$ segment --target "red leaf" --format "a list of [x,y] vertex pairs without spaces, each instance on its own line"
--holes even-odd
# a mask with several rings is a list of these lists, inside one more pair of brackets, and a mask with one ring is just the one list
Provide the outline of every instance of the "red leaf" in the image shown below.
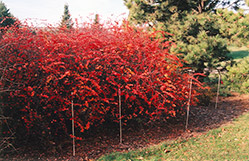
[[89,121],[86,125],[85,129],[88,130],[90,127],[90,123]]

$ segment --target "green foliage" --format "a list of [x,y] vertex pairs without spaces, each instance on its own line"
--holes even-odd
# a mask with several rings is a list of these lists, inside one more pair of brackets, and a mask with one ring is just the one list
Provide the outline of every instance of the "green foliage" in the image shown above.
[[249,58],[245,58],[238,63],[231,67],[227,67],[228,71],[224,80],[224,85],[229,89],[232,91],[235,91],[241,93],[249,93]]
[[172,41],[176,43],[175,47],[170,50],[173,52],[178,53],[182,53],[182,57],[186,60],[186,65],[190,67],[199,72],[203,72],[204,68],[215,68],[220,66],[219,62],[231,59],[227,55],[228,51],[225,39],[220,36],[219,24],[217,22],[215,15],[211,13],[203,13],[201,14],[187,14],[184,18],[180,18],[176,15],[172,16],[170,20],[166,23],[162,23],[158,26],[158,30],[161,29],[173,34],[168,38]]
[[97,25],[101,22],[100,21],[99,14],[95,14],[94,24]]
[[1,0],[0,3],[0,20],[1,24],[0,22],[0,27],[4,27],[13,25],[15,22],[15,21],[12,14],[9,12],[9,8],[8,10],[6,6]]
[[229,62],[230,58],[227,54],[229,51],[227,47],[227,42],[235,42],[238,44],[243,44],[247,43],[249,33],[247,16],[240,13],[235,14],[232,12],[228,12],[226,16],[221,17],[221,13],[226,12],[226,10],[218,10],[216,15],[214,12],[207,12],[214,9],[216,5],[225,6],[229,6],[237,9],[242,3],[240,0],[232,2],[224,0],[225,1],[183,1],[180,3],[176,3],[179,1],[159,1],[137,0],[125,0],[127,6],[130,11],[129,19],[134,23],[140,24],[148,22],[149,26],[156,28],[158,30],[162,30],[171,33],[173,36],[167,36],[170,40],[176,44],[175,48],[171,48],[171,52],[183,54],[180,57],[186,61],[186,66],[190,67],[198,72],[202,72],[206,68],[216,68],[222,65],[220,62],[225,61]]
[[248,45],[249,33],[249,15],[245,15],[241,12],[236,13],[222,9],[217,9],[217,14],[208,11],[213,11],[217,8],[230,8],[237,9],[244,4],[245,1],[239,0],[232,1],[224,0],[213,0],[183,1],[173,1],[169,0],[165,1],[157,0],[125,0],[125,4],[130,11],[129,18],[130,21],[136,24],[140,24],[147,23],[158,30],[163,30],[173,34],[172,36],[168,36],[177,46],[170,51],[182,54],[181,58],[186,60],[186,65],[194,69],[199,72],[202,72],[204,68],[214,68],[221,66],[220,62],[230,60],[227,54],[229,51],[227,48],[227,42],[242,45]]
[[164,22],[168,20],[173,14],[177,13],[181,13],[186,11],[190,11],[194,10],[199,13],[210,10],[218,3],[218,1],[208,0],[201,0],[195,1],[191,0],[191,1],[187,0],[183,0],[179,1],[171,0],[164,1],[160,0],[124,0],[127,7],[130,11],[129,17],[130,21],[137,23],[151,22],[156,24],[158,22]]
[[70,29],[71,28],[73,27],[73,24],[69,10],[69,5],[67,4],[65,5],[64,6],[64,15],[62,17],[61,26],[65,26]]
[[235,13],[232,11],[225,10],[221,9],[218,9],[216,14],[217,18],[216,18],[220,26],[220,29],[219,29],[222,36],[223,37],[227,39],[230,44],[241,46],[244,45],[249,45],[248,41],[249,37],[249,29],[248,31],[249,25],[249,14],[244,14],[242,11]]
[[183,12],[190,12],[194,11],[196,13],[202,13],[215,10],[216,7],[226,7],[230,8],[237,9],[242,5],[243,0],[236,0],[232,2],[229,0],[124,0],[125,4],[129,10],[130,12],[129,16],[129,20],[135,23],[142,24],[140,23],[149,22],[155,24],[157,24],[157,22],[164,22],[168,20],[171,16],[177,13],[177,14],[182,15]]

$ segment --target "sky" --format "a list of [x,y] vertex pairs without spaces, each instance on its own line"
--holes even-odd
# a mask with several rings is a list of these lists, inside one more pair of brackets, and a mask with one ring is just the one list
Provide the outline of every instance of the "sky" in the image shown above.
[[60,23],[64,10],[64,5],[67,4],[69,5],[69,10],[72,18],[74,19],[76,18],[83,21],[88,21],[90,17],[90,19],[94,19],[95,14],[99,14],[102,21],[109,20],[107,19],[117,20],[122,18],[126,18],[128,15],[128,10],[124,4],[124,0],[1,0],[7,7],[13,15],[22,21],[28,19],[28,21],[39,25],[39,23],[46,23],[55,25]]

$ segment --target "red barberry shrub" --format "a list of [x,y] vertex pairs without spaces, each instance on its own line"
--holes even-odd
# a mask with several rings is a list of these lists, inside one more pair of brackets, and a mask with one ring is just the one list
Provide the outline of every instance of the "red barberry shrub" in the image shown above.
[[[119,113],[118,109],[119,95],[121,95],[122,105],[122,120],[130,120],[137,117],[146,118],[151,120],[162,117],[168,118],[182,112],[185,108],[187,103],[189,91],[188,84],[189,75],[182,66],[181,60],[168,52],[171,46],[171,42],[166,42],[156,38],[157,32],[147,32],[142,29],[132,27],[126,24],[106,26],[88,24],[83,26],[70,29],[48,27],[44,28],[33,28],[26,26],[9,28],[7,33],[0,39],[1,69],[1,85],[11,90],[5,92],[0,96],[3,101],[4,114],[13,117],[19,126],[26,135],[53,137],[64,134],[70,135],[71,123],[71,102],[74,101],[75,125],[79,133],[89,129],[93,125],[99,125],[107,120],[115,122],[119,121]],[[194,83],[197,88],[202,85],[195,79]],[[193,97],[191,103],[195,104],[197,100]],[[194,96],[198,94],[194,89],[193,91]]]

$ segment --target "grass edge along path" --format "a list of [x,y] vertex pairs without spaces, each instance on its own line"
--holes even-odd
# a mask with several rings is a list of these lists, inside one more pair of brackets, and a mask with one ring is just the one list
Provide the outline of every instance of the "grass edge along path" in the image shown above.
[[149,147],[149,148],[132,151],[125,153],[120,153],[118,152],[102,156],[99,160],[108,161],[113,160],[117,160],[123,161],[130,160],[134,161],[139,160],[148,160],[152,161],[163,160],[161,161],[168,160],[249,160],[249,111],[238,118],[231,122],[216,129],[211,130],[205,134],[185,140],[180,139],[171,141],[167,141],[162,143],[158,145]]

